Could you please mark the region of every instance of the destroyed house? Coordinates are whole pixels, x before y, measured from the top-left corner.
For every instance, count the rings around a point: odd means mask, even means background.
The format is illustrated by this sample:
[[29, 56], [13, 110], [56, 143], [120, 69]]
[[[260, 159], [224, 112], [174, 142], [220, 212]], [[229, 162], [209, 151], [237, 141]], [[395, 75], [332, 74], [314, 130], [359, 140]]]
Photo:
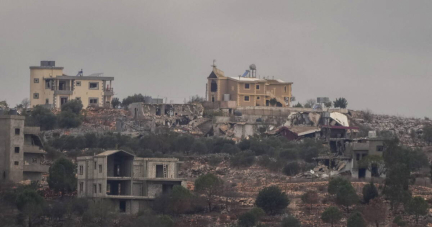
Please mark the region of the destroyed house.
[[165, 193], [169, 193], [175, 185], [181, 185], [184, 180], [178, 177], [178, 170], [180, 166], [179, 160], [174, 158], [143, 158], [137, 157], [128, 152], [120, 150], [110, 150], [93, 156], [77, 157], [78, 179], [77, 187], [78, 193], [78, 197], [85, 197], [97, 199], [106, 199], [112, 202], [117, 210], [125, 213], [134, 214], [145, 208], [147, 203], [155, 198], [158, 194]]
[[49, 166], [45, 164], [44, 155], [46, 152], [44, 151], [42, 142], [39, 136], [40, 131], [39, 127], [25, 127], [24, 124], [25, 117], [16, 115], [0, 115], [0, 163], [1, 181], [6, 181], [19, 182], [25, 180], [38, 181], [42, 180], [42, 174], [48, 172]]
[[284, 126], [280, 128], [279, 128], [277, 132], [275, 133], [278, 135], [283, 136], [289, 140], [296, 140], [304, 138], [318, 138], [320, 135], [321, 129], [317, 127], [309, 126], [297, 127], [293, 127], [289, 128]]
[[130, 112], [134, 119], [149, 119], [157, 121], [158, 124], [163, 125], [187, 125], [191, 121], [203, 116], [204, 107], [200, 104], [148, 104], [141, 102], [136, 102], [138, 103], [133, 103], [128, 106]]

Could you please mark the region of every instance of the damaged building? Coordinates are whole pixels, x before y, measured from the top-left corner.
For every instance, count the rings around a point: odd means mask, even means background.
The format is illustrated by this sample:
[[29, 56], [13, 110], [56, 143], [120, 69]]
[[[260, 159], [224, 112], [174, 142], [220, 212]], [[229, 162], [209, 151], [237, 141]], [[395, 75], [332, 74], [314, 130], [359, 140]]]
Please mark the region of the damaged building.
[[[288, 107], [291, 105], [292, 97], [292, 82], [286, 82], [281, 80], [268, 77], [258, 78], [256, 76], [256, 67], [253, 63], [247, 71], [242, 76], [234, 77], [225, 76], [224, 72], [213, 65], [213, 70], [207, 78], [206, 91], [208, 105], [218, 108], [228, 107], [261, 106], [269, 106]], [[271, 100], [275, 100], [275, 104], [272, 104]]]
[[147, 204], [151, 201], [158, 195], [162, 193], [169, 193], [175, 185], [180, 185], [184, 186], [185, 180], [178, 177], [178, 172], [181, 162], [175, 158], [143, 158], [137, 157], [130, 153], [122, 150], [109, 150], [94, 156], [77, 157], [78, 179], [77, 187], [78, 193], [78, 197], [86, 197], [96, 199], [107, 199], [113, 203], [117, 211], [131, 214], [135, 214], [145, 209]]
[[0, 115], [0, 161], [1, 181], [10, 181], [18, 183], [24, 180], [38, 181], [42, 180], [42, 174], [48, 172], [49, 166], [45, 164], [44, 155], [46, 153], [43, 148], [42, 142], [39, 136], [40, 131], [40, 127], [25, 127], [24, 124], [25, 117], [16, 115]]
[[140, 132], [138, 133], [148, 132], [157, 133], [158, 131], [166, 129], [182, 133], [188, 133], [193, 135], [202, 136], [208, 135], [211, 131], [211, 119], [207, 118], [203, 118], [204, 108], [201, 104], [197, 103], [187, 104], [148, 104], [143, 102], [131, 103], [128, 108], [132, 119], [129, 120], [125, 119], [117, 119], [117, 131], [126, 133], [128, 132]]

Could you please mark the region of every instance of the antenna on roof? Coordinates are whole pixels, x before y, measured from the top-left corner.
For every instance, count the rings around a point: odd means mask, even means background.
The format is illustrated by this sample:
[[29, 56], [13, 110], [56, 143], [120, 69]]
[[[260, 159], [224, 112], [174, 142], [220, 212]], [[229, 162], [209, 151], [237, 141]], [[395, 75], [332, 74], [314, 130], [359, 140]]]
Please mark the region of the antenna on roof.
[[216, 59], [213, 60], [213, 65], [210, 65], [214, 68], [216, 68], [215, 61], [216, 63]]

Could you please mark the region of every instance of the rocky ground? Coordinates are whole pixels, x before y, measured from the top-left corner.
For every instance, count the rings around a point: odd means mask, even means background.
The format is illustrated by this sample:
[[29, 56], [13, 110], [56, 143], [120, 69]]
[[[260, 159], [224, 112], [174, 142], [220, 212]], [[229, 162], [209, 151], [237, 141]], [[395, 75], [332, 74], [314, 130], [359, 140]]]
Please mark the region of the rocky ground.
[[[215, 173], [237, 192], [227, 196], [220, 196], [218, 203], [218, 208], [211, 213], [207, 213], [198, 215], [187, 215], [180, 218], [177, 222], [177, 226], [206, 226], [206, 224], [211, 224], [215, 226], [227, 226], [236, 222], [238, 216], [252, 208], [258, 193], [261, 189], [272, 185], [276, 185], [286, 192], [291, 201], [286, 211], [299, 219], [304, 227], [315, 226], [331, 226], [320, 221], [320, 216], [323, 211], [330, 206], [338, 206], [334, 203], [334, 199], [327, 194], [327, 180], [322, 180], [313, 182], [309, 179], [290, 177], [286, 176], [281, 173], [275, 173], [256, 165], [245, 169], [230, 168], [228, 158], [216, 166], [211, 166], [208, 162], [206, 157], [201, 157], [195, 158], [189, 157], [182, 166], [180, 176], [187, 179], [189, 189], [193, 190], [193, 182], [198, 176], [208, 173]], [[311, 209], [301, 201], [300, 197], [306, 190], [312, 190], [318, 192], [320, 200], [319, 204], [314, 204]], [[432, 200], [432, 188], [416, 185], [411, 188], [414, 196], [421, 196], [428, 200]], [[283, 215], [277, 216], [267, 216], [262, 219], [262, 223], [270, 226], [279, 226]], [[369, 182], [352, 182], [360, 197], [362, 194], [362, 187]], [[389, 210], [387, 213], [387, 220], [384, 226], [390, 226], [394, 216]], [[425, 226], [428, 222], [432, 223], [432, 214], [422, 219], [421, 226]], [[341, 222], [337, 226], [346, 226], [347, 217], [350, 215], [346, 212]], [[404, 218], [414, 224], [414, 218], [406, 216]], [[228, 210], [226, 206], [227, 199], [229, 201]], [[359, 209], [363, 205], [357, 205]]]

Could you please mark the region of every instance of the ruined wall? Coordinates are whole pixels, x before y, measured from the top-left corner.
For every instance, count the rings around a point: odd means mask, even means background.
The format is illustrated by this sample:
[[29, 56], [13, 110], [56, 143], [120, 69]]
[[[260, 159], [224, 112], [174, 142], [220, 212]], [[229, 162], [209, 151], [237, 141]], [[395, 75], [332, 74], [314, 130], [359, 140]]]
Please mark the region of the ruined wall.
[[148, 197], [153, 198], [157, 196], [158, 194], [162, 193], [162, 184], [149, 183], [148, 186]]

